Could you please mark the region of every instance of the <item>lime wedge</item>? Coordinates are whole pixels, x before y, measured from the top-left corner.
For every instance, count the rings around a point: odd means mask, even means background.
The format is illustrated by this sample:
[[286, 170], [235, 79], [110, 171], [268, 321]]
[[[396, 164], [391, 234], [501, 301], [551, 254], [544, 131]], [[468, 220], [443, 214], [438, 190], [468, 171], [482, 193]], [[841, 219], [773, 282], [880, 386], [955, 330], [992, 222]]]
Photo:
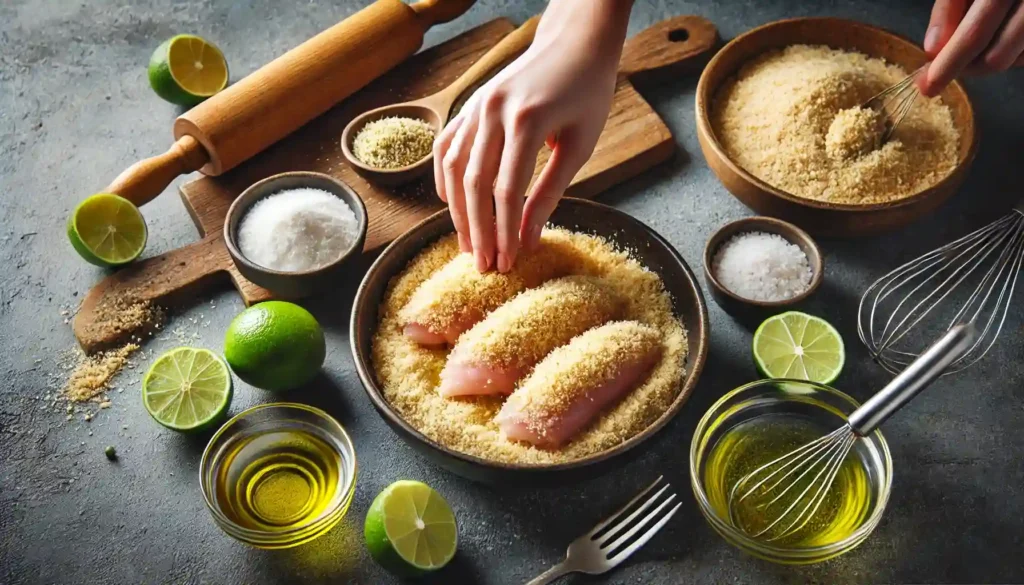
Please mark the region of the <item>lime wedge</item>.
[[390, 485], [376, 497], [367, 513], [364, 529], [365, 540], [372, 557], [387, 570], [402, 576], [418, 576], [444, 567], [453, 557], [457, 548], [457, 526], [452, 510], [442, 496], [425, 484], [417, 481], [401, 480]]
[[69, 218], [67, 226], [68, 237], [75, 250], [87, 261], [98, 266], [113, 267], [128, 263], [138, 257], [145, 247], [147, 239], [147, 230], [145, 222], [139, 210], [129, 201], [115, 194], [101, 193], [89, 197], [80, 203]]
[[841, 336], [832, 325], [820, 318], [800, 312], [786, 312], [769, 318], [760, 325], [753, 336], [753, 351], [755, 363], [760, 374], [765, 377], [802, 379], [829, 385], [839, 376], [845, 361], [844, 345]]
[[232, 382], [227, 365], [216, 355], [208, 350], [184, 347], [171, 350], [159, 357], [150, 368], [143, 379], [143, 399], [146, 409], [157, 422], [170, 429], [187, 432], [202, 430], [217, 422], [226, 413], [232, 397]]
[[209, 41], [195, 35], [177, 35], [162, 43], [152, 54], [148, 69], [148, 75], [151, 87], [162, 98], [169, 102], [183, 106], [193, 106], [214, 95], [226, 87], [229, 77], [227, 63], [221, 51]]

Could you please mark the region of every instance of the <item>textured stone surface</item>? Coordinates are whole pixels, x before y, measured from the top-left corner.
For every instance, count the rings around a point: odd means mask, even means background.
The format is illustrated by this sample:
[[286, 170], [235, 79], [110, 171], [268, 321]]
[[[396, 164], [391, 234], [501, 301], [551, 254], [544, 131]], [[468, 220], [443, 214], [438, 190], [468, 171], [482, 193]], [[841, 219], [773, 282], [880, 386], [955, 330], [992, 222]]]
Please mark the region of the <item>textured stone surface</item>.
[[[58, 353], [75, 345], [61, 310], [71, 308], [104, 272], [79, 261], [65, 241], [64, 221], [77, 200], [102, 187], [131, 162], [166, 149], [176, 109], [153, 96], [144, 77], [150, 50], [172, 33], [191, 32], [216, 40], [230, 59], [234, 80], [356, 9], [361, 1], [185, 0], [88, 1], [6, 0], [0, 4], [0, 380], [0, 583], [392, 583], [369, 559], [362, 545], [361, 520], [370, 501], [381, 488], [399, 478], [422, 478], [447, 497], [460, 517], [460, 554], [433, 583], [521, 583], [560, 558], [567, 543], [657, 474], [666, 474], [686, 503], [672, 523], [634, 559], [606, 578], [566, 578], [565, 583], [865, 583], [1024, 582], [1024, 490], [1022, 312], [1016, 308], [992, 357], [968, 373], [936, 385], [885, 426], [896, 468], [892, 500], [880, 528], [859, 549], [841, 559], [808, 568], [777, 567], [740, 554], [715, 535], [699, 515], [688, 487], [687, 454], [694, 424], [710, 403], [730, 388], [756, 377], [749, 356], [750, 333], [711, 304], [712, 350], [701, 383], [686, 410], [633, 462], [592, 482], [555, 489], [511, 492], [475, 485], [437, 469], [397, 439], [370, 407], [354, 373], [345, 334], [354, 286], [310, 305], [328, 330], [329, 350], [325, 372], [312, 388], [286, 397], [325, 407], [351, 431], [358, 450], [360, 472], [354, 505], [344, 523], [315, 543], [288, 551], [266, 552], [248, 548], [223, 535], [211, 521], [197, 487], [198, 460], [207, 437], [184, 437], [161, 429], [147, 416], [138, 397], [137, 371], [122, 376], [113, 406], [88, 423], [48, 408]], [[866, 240], [825, 242], [828, 278], [813, 308], [836, 324], [848, 342], [849, 360], [839, 386], [862, 400], [888, 379], [856, 341], [855, 311], [860, 290], [894, 265], [1005, 212], [1017, 193], [1024, 120], [1024, 76], [1012, 73], [969, 83], [984, 139], [973, 173], [961, 193], [938, 214], [898, 234]], [[684, 78], [645, 94], [675, 132], [680, 146], [677, 160], [606, 195], [603, 199], [639, 217], [671, 241], [697, 270], [704, 241], [720, 223], [749, 214], [717, 183], [700, 156], [693, 124], [694, 78]], [[928, 2], [869, 1], [685, 2], [638, 0], [631, 21], [631, 32], [667, 16], [694, 12], [712, 18], [726, 39], [768, 20], [797, 15], [840, 15], [879, 24], [920, 40], [928, 17]], [[220, 350], [223, 330], [242, 303], [228, 290], [198, 303], [171, 323], [189, 343]], [[151, 233], [147, 256], [197, 239], [176, 194], [170, 191], [144, 209]], [[464, 18], [429, 32], [430, 44], [498, 15], [521, 21], [542, 8], [543, 2], [480, 1]], [[275, 397], [239, 383], [232, 413]], [[146, 348], [156, 353], [184, 342], [168, 330]], [[119, 459], [111, 464], [102, 453], [106, 444], [116, 445]]]

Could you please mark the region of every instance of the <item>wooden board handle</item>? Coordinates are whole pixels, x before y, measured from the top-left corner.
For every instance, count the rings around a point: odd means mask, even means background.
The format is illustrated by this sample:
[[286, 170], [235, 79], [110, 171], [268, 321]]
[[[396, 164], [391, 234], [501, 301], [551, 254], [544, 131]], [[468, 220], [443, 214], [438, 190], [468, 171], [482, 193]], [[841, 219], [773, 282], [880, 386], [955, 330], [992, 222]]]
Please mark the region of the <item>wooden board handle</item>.
[[449, 103], [453, 102], [468, 89], [486, 77], [490, 72], [512, 60], [527, 49], [532, 44], [541, 16], [536, 14], [525, 22], [517, 29], [506, 36], [475, 63], [442, 93]]
[[117, 325], [118, 312], [109, 308], [120, 302], [150, 301], [158, 305], [179, 303], [200, 293], [202, 289], [216, 282], [218, 274], [234, 268], [219, 233], [192, 244], [128, 266], [108, 276], [89, 291], [75, 316], [72, 327], [76, 337], [83, 349], [88, 353], [108, 348], [125, 341], [136, 331], [123, 329]]
[[424, 22], [428, 28], [435, 24], [448, 22], [466, 12], [475, 2], [475, 0], [421, 0], [409, 6]]
[[168, 151], [163, 154], [137, 162], [123, 172], [107, 187], [106, 191], [122, 196], [138, 206], [145, 204], [157, 196], [178, 176], [199, 170], [209, 159], [207, 152], [195, 138], [186, 135], [176, 141]]
[[718, 42], [717, 30], [713, 23], [702, 17], [689, 15], [671, 18], [661, 21], [642, 31], [625, 42], [619, 68], [619, 74], [640, 83], [659, 77], [675, 74], [708, 58]]

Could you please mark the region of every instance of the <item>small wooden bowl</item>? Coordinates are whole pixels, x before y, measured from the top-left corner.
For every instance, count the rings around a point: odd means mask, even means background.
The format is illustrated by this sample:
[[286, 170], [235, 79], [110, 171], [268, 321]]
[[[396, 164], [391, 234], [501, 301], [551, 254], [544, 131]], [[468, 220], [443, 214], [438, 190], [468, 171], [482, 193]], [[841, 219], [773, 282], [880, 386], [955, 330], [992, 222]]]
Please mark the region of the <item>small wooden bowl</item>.
[[[787, 222], [768, 217], [748, 217], [728, 223], [715, 232], [708, 240], [704, 250], [703, 261], [705, 281], [715, 300], [725, 311], [738, 318], [762, 319], [796, 307], [811, 296], [821, 284], [824, 270], [822, 253], [815, 241], [803, 230]], [[800, 247], [807, 257], [812, 269], [812, 278], [809, 288], [798, 296], [782, 301], [759, 301], [745, 298], [731, 291], [719, 282], [713, 271], [713, 261], [721, 245], [737, 234], [748, 232], [762, 232], [779, 235], [788, 241]]]
[[342, 153], [348, 163], [361, 175], [370, 181], [383, 186], [397, 186], [411, 181], [422, 176], [433, 169], [432, 153], [410, 165], [391, 169], [381, 169], [364, 164], [355, 155], [352, 149], [353, 140], [366, 125], [385, 117], [405, 117], [422, 120], [433, 128], [435, 136], [439, 135], [446, 121], [431, 104], [410, 103], [406, 104], [394, 104], [368, 111], [356, 117], [344, 128], [341, 138]]
[[912, 72], [928, 61], [925, 53], [911, 41], [885, 30], [854, 21], [832, 18], [797, 18], [768, 23], [741, 35], [725, 45], [711, 60], [703, 71], [696, 90], [696, 114], [698, 139], [709, 166], [728, 190], [747, 206], [759, 213], [787, 220], [817, 235], [838, 236], [858, 236], [878, 233], [902, 227], [935, 210], [951, 196], [963, 182], [979, 147], [972, 104], [960, 82], [951, 83], [940, 95], [950, 109], [960, 136], [958, 164], [950, 174], [934, 186], [895, 202], [865, 205], [834, 204], [801, 198], [776, 188], [757, 178], [729, 159], [713, 130], [710, 115], [718, 89], [746, 63], [764, 52], [796, 44], [826, 45], [835, 48], [853, 50], [897, 64]]
[[[345, 273], [344, 269], [349, 259], [359, 256], [362, 252], [367, 231], [368, 220], [365, 207], [359, 196], [346, 184], [330, 176], [314, 172], [286, 172], [266, 178], [250, 186], [233, 202], [227, 213], [223, 235], [227, 249], [237, 269], [245, 278], [285, 299], [295, 299], [309, 296], [325, 290], [338, 283]], [[261, 199], [281, 191], [295, 188], [314, 188], [330, 192], [347, 203], [354, 213], [358, 224], [358, 234], [350, 248], [331, 264], [314, 270], [295, 272], [284, 272], [262, 267], [248, 260], [240, 251], [237, 244], [237, 234], [239, 224], [252, 205]]]
[[668, 423], [680, 411], [695, 387], [703, 367], [709, 347], [709, 324], [706, 305], [695, 277], [683, 259], [669, 243], [647, 226], [623, 212], [605, 205], [581, 199], [563, 198], [550, 219], [552, 224], [574, 230], [598, 235], [632, 252], [638, 261], [661, 276], [672, 298], [674, 312], [683, 322], [688, 332], [688, 351], [685, 375], [675, 400], [647, 429], [609, 450], [570, 462], [550, 465], [511, 464], [489, 460], [450, 449], [430, 439], [410, 424], [389, 404], [377, 379], [372, 360], [372, 340], [378, 326], [378, 310], [390, 281], [404, 270], [410, 260], [437, 239], [455, 231], [448, 210], [439, 211], [412, 228], [389, 245], [368, 271], [355, 296], [350, 327], [350, 341], [356, 369], [369, 398], [381, 416], [403, 440], [438, 465], [471, 480], [506, 486], [535, 486], [558, 485], [595, 476], [635, 456], [639, 448]]

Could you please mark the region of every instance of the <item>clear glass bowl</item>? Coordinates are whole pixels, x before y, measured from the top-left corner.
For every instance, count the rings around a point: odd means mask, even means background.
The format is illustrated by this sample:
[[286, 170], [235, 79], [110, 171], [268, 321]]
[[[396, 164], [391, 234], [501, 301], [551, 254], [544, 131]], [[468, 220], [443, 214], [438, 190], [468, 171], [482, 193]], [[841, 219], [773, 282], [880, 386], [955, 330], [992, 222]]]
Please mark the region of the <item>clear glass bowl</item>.
[[[337, 421], [322, 410], [297, 403], [271, 403], [250, 408], [229, 420], [212, 437], [203, 454], [200, 467], [200, 484], [205, 501], [218, 526], [230, 536], [258, 548], [273, 549], [289, 548], [312, 540], [326, 533], [344, 517], [353, 497], [356, 474], [356, 456], [350, 437]], [[291, 507], [261, 508], [261, 503], [285, 502]], [[307, 498], [303, 501], [285, 499], [295, 495], [296, 490]], [[243, 525], [234, 519], [243, 516], [256, 520]], [[269, 520], [273, 514], [260, 514], [264, 511], [277, 512], [282, 516]]]
[[851, 456], [860, 456], [868, 479], [868, 508], [861, 522], [845, 537], [840, 540], [819, 546], [787, 546], [756, 540], [735, 526], [728, 517], [728, 512], [716, 507], [709, 498], [706, 473], [709, 459], [719, 441], [739, 424], [764, 416], [779, 415], [796, 416], [822, 426], [824, 433], [844, 425], [847, 418], [859, 405], [853, 398], [828, 386], [800, 380], [760, 380], [735, 389], [718, 400], [700, 420], [693, 436], [690, 453], [690, 480], [701, 512], [714, 529], [731, 544], [759, 558], [781, 564], [807, 564], [820, 562], [848, 552], [864, 541], [880, 522], [890, 495], [892, 472], [892, 460], [884, 437], [877, 431], [857, 441]]

